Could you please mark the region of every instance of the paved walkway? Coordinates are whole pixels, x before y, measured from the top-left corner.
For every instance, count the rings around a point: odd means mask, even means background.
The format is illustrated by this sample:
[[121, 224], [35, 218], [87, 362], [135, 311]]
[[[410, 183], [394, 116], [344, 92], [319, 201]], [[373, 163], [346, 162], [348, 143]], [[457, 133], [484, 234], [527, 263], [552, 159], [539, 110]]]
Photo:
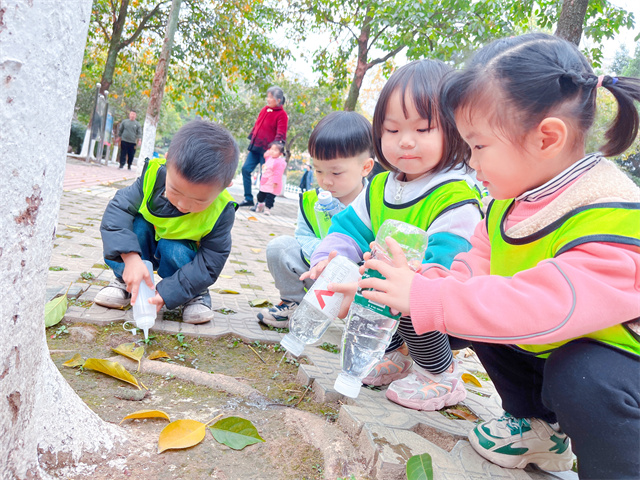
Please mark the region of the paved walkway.
[[[368, 458], [373, 478], [388, 480], [405, 478], [404, 470], [407, 459], [414, 455], [426, 452], [432, 454], [435, 479], [546, 479], [553, 478], [576, 479], [577, 475], [570, 472], [552, 475], [530, 468], [524, 471], [503, 469], [484, 460], [473, 451], [465, 436], [474, 425], [466, 420], [452, 420], [437, 412], [417, 412], [389, 402], [382, 391], [363, 389], [356, 400], [344, 398], [333, 389], [333, 383], [340, 369], [339, 356], [314, 347], [307, 347], [305, 354], [313, 364], [301, 365], [298, 376], [300, 382], [312, 386], [314, 394], [319, 401], [341, 398], [344, 404], [340, 410], [338, 422]], [[250, 341], [280, 342], [281, 334], [260, 328], [254, 317], [259, 309], [248, 305], [251, 300], [268, 299], [275, 304], [280, 299], [266, 264], [265, 253], [266, 245], [272, 237], [285, 234], [293, 235], [298, 199], [288, 194], [292, 198], [278, 198], [270, 217], [239, 208], [232, 233], [233, 241], [232, 252], [219, 280], [211, 289], [213, 306], [218, 312], [213, 322], [202, 325], [183, 324], [172, 311], [157, 319], [154, 329], [162, 332], [215, 337], [231, 333]], [[72, 283], [71, 294], [90, 302], [101, 287], [113, 278], [112, 272], [104, 268], [99, 230], [100, 220], [106, 205], [118, 189], [132, 183], [135, 173], [113, 167], [90, 165], [71, 159], [67, 164], [63, 195], [51, 266], [65, 269], [49, 271], [47, 284], [49, 298], [65, 290]], [[482, 381], [482, 388], [467, 385], [468, 395], [464, 403], [475, 415], [484, 420], [500, 415], [499, 399], [491, 383]], [[88, 308], [69, 307], [65, 320], [92, 323], [101, 325], [129, 319], [129, 313], [104, 308], [90, 303]], [[458, 356], [463, 368], [473, 374], [484, 371], [473, 354], [466, 356], [463, 351]], [[340, 345], [342, 322], [336, 322], [320, 341]], [[241, 182], [237, 180], [230, 190], [236, 199], [242, 199]], [[78, 281], [82, 275], [91, 278], [92, 285]]]

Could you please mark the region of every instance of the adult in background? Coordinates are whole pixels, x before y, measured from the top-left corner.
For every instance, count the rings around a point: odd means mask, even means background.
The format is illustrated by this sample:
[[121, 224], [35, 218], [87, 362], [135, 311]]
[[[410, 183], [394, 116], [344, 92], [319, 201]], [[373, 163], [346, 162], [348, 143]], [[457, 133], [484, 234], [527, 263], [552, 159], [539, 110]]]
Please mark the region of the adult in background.
[[301, 179], [299, 186], [302, 193], [308, 190], [310, 190], [313, 183], [313, 174], [312, 170], [310, 166], [304, 163], [303, 168], [304, 172]]
[[242, 167], [242, 171], [244, 191], [244, 201], [238, 205], [242, 207], [254, 205], [252, 191], [251, 176], [257, 165], [264, 163], [264, 154], [272, 142], [278, 142], [285, 143], [288, 123], [288, 117], [283, 108], [285, 101], [284, 92], [280, 87], [272, 86], [267, 91], [266, 102], [266, 106], [262, 108], [252, 129], [249, 135], [250, 144], [248, 148], [249, 152]]
[[118, 136], [120, 140], [120, 155], [119, 168], [122, 169], [126, 162], [130, 171], [131, 167], [134, 158], [136, 147], [140, 145], [142, 136], [142, 127], [136, 119], [137, 115], [135, 111], [130, 111], [129, 115], [129, 119], [126, 119], [121, 122], [118, 131]]

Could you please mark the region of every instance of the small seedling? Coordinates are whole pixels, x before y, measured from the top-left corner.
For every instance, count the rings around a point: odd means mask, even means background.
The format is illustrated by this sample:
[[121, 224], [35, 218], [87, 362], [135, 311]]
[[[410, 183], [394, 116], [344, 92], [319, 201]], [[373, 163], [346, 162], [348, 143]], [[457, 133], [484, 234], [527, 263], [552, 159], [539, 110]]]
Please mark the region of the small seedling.
[[285, 363], [288, 363], [294, 365], [295, 367], [299, 367], [300, 365], [300, 363], [294, 358], [286, 358], [285, 361]]
[[242, 343], [242, 339], [240, 338], [235, 337], [230, 339], [231, 343], [227, 344], [228, 348], [234, 348], [238, 346], [238, 345]]
[[279, 372], [275, 372], [270, 378], [273, 380], [275, 380], [280, 374]]
[[88, 281], [94, 279], [95, 277], [93, 273], [89, 272], [82, 272], [80, 275], [83, 279]]
[[67, 268], [60, 266], [51, 266], [50, 268], [49, 266], [49, 271], [66, 271], [67, 269]]
[[178, 353], [174, 358], [182, 362], [184, 362], [186, 359], [185, 354], [183, 353]]
[[184, 334], [180, 333], [179, 333], [175, 335], [175, 336], [178, 341], [179, 345], [174, 347], [174, 349], [182, 348], [184, 350], [188, 349], [192, 346], [189, 343], [185, 342], [185, 338]]
[[57, 338], [62, 335], [64, 334], [68, 334], [69, 333], [68, 329], [66, 325], [60, 325], [56, 330], [54, 334], [53, 334], [51, 338]]
[[323, 342], [319, 347], [319, 348], [331, 353], [338, 354], [339, 352], [338, 346], [327, 342]]
[[148, 338], [144, 339], [141, 339], [140, 341], [147, 345], [150, 345], [151, 343], [156, 337], [155, 335], [149, 335]]

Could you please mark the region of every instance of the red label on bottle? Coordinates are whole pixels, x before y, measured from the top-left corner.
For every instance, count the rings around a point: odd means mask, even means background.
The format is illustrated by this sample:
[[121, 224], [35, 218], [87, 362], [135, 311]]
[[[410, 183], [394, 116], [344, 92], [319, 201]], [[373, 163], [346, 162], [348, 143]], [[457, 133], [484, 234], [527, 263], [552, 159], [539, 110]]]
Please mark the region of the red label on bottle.
[[335, 292], [327, 290], [315, 290], [314, 292], [321, 309], [324, 309], [326, 305], [324, 299], [321, 297], [326, 296], [332, 296], [336, 293]]

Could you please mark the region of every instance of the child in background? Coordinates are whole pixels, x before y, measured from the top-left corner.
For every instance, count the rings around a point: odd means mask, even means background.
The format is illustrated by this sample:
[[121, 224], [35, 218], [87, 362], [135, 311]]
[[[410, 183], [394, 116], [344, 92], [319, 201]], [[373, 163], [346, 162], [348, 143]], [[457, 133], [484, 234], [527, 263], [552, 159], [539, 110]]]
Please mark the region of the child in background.
[[270, 215], [270, 210], [274, 204], [276, 195], [280, 194], [282, 190], [282, 179], [284, 171], [286, 167], [286, 161], [284, 157], [284, 144], [280, 142], [272, 142], [268, 150], [264, 153], [265, 163], [263, 166], [259, 192], [257, 196], [258, 204], [251, 208], [251, 211], [262, 212], [266, 215]]
[[105, 261], [114, 272], [116, 279], [96, 294], [95, 303], [110, 308], [122, 308], [136, 301], [140, 280], [144, 281], [153, 289], [153, 281], [142, 260], [150, 260], [161, 279], [155, 287], [157, 295], [149, 301], [160, 309], [164, 304], [169, 310], [183, 305], [183, 322], [195, 324], [203, 323], [214, 319], [208, 287], [216, 281], [223, 268], [231, 249], [231, 233], [237, 205], [226, 189], [233, 178], [238, 162], [238, 146], [228, 131], [221, 126], [197, 119], [186, 124], [173, 137], [166, 159], [155, 158], [147, 161], [141, 176], [130, 186], [118, 191], [107, 207], [102, 220], [101, 229]]
[[[370, 172], [374, 164], [373, 142], [370, 121], [356, 112], [341, 111], [331, 113], [322, 119], [314, 129], [309, 139], [308, 150], [312, 157], [318, 185], [321, 189], [331, 192], [332, 196], [340, 201], [343, 207], [349, 205], [363, 189], [366, 184], [365, 178]], [[289, 324], [289, 317], [295, 310], [313, 281], [300, 281], [299, 277], [309, 269], [309, 259], [320, 242], [320, 235], [314, 209], [314, 205], [318, 199], [318, 190], [312, 189], [301, 194], [295, 237], [281, 236], [274, 239], [267, 245], [267, 263], [281, 297], [281, 303], [271, 308], [263, 310], [256, 315], [262, 323], [279, 328], [287, 328]]]
[[[640, 102], [640, 79], [597, 76], [574, 44], [547, 34], [530, 34], [494, 42], [479, 51], [471, 65], [448, 80], [443, 91], [443, 102], [472, 151], [470, 163], [493, 199], [485, 222], [479, 224], [472, 239], [473, 249], [456, 257], [449, 271], [429, 264], [419, 274], [408, 270], [396, 243], [388, 241], [394, 250], [395, 268], [370, 259], [364, 266], [378, 270], [387, 280], [361, 280], [360, 286], [378, 289], [364, 296], [410, 315], [417, 332], [436, 330], [472, 340], [474, 348], [500, 394], [505, 415], [477, 426], [468, 436], [473, 447], [481, 456], [503, 467], [523, 468], [530, 462], [553, 472], [572, 468], [571, 445], [576, 456], [580, 479], [639, 478], [640, 466], [640, 189], [605, 156], [617, 156], [637, 139], [639, 116], [634, 100]], [[607, 132], [603, 153], [585, 154], [585, 137], [595, 118], [597, 88], [604, 87], [616, 98], [619, 112]]]
[[[312, 255], [312, 270], [301, 278], [315, 279], [322, 271], [335, 251], [357, 262], [361, 260], [385, 219], [397, 219], [424, 229], [430, 235], [424, 261], [449, 267], [455, 255], [470, 248], [469, 240], [477, 223], [481, 220], [480, 199], [465, 164], [469, 151], [452, 124], [441, 113], [438, 99], [441, 79], [451, 69], [439, 61], [423, 60], [410, 63], [394, 72], [382, 90], [374, 112], [373, 131], [376, 154], [381, 164], [392, 172], [381, 173], [374, 177], [369, 186], [347, 209], [336, 216], [328, 235]], [[458, 403], [466, 397], [460, 370], [453, 358], [450, 340], [446, 334], [436, 331], [416, 333], [409, 318], [400, 319], [399, 326], [383, 359], [362, 381], [368, 385], [390, 385], [385, 394], [388, 399], [408, 408], [431, 411]]]

